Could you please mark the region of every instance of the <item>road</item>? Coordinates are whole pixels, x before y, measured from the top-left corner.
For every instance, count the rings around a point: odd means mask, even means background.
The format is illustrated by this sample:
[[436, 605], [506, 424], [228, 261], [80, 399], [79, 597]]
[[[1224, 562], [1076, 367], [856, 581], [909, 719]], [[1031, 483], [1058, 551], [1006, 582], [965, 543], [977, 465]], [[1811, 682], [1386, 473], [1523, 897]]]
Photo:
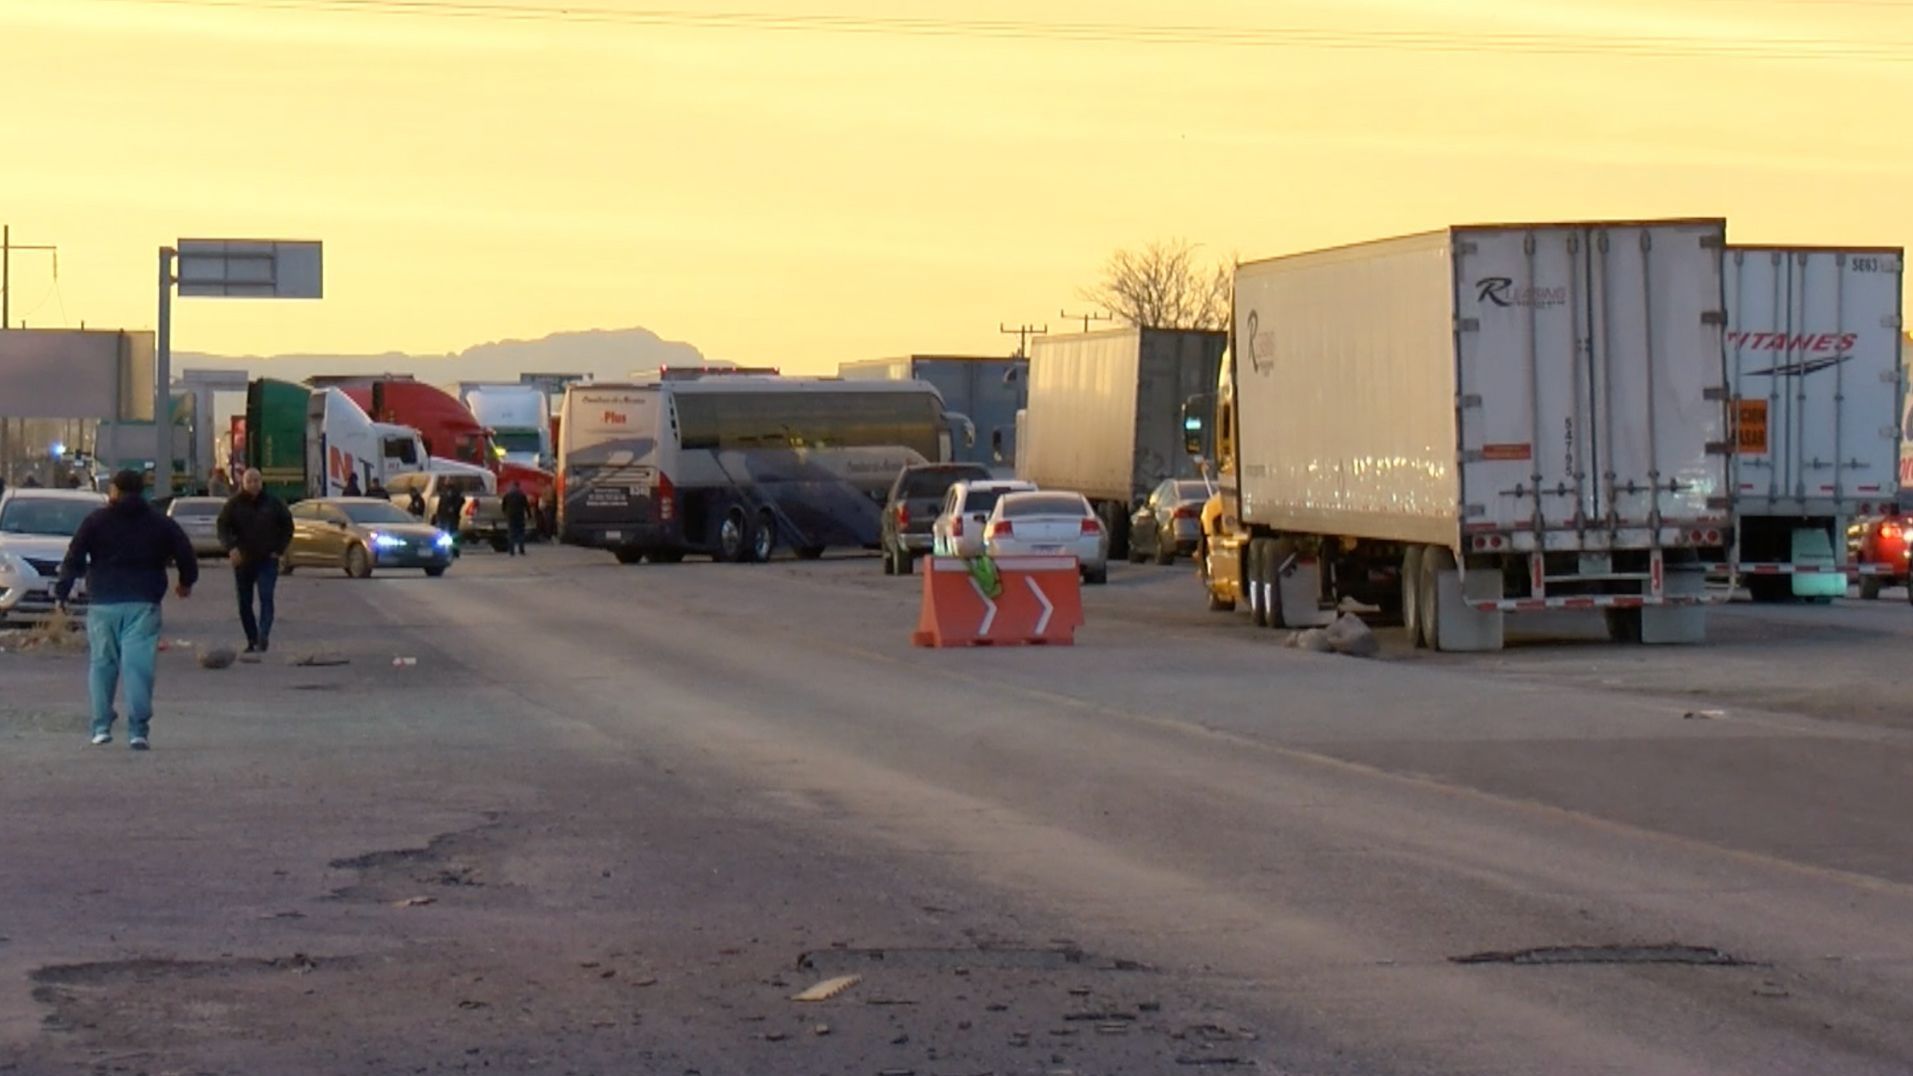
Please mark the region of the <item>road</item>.
[[[934, 651], [913, 648], [915, 581], [881, 577], [874, 560], [623, 567], [587, 550], [539, 549], [523, 561], [473, 553], [443, 580], [301, 574], [284, 585], [278, 651], [349, 658], [320, 668], [272, 660], [213, 673], [169, 653], [151, 755], [85, 747], [78, 657], [1, 654], [0, 1072], [1151, 1073], [1906, 1073], [1913, 1063], [1913, 712], [1893, 697], [1913, 618], [1907, 602], [1721, 609], [1705, 648], [1615, 648], [1577, 620], [1523, 622], [1528, 635], [1501, 655], [1417, 655], [1387, 628], [1379, 661], [1289, 651], [1241, 617], [1206, 613], [1186, 568], [1116, 567], [1073, 647]], [[169, 607], [169, 638], [222, 639], [231, 585], [216, 570], [192, 601]], [[863, 980], [819, 1004], [789, 996], [841, 973]]]

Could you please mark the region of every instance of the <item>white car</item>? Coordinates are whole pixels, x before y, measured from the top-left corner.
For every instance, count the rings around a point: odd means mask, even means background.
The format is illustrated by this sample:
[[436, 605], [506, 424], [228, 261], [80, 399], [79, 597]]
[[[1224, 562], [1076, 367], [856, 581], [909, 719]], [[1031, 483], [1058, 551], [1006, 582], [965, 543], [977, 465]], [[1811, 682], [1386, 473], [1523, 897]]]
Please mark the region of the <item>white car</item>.
[[[54, 603], [52, 592], [73, 534], [88, 516], [107, 502], [103, 494], [87, 491], [32, 489], [13, 489], [0, 497], [0, 620], [42, 618], [52, 611]], [[71, 598], [75, 607], [84, 603], [84, 580], [78, 581]]]
[[1090, 584], [1106, 583], [1108, 536], [1086, 498], [1079, 493], [1051, 491], [1007, 493], [996, 502], [987, 523], [986, 548], [991, 557], [1027, 555], [1072, 555], [1078, 560], [1084, 581]]
[[1010, 480], [975, 480], [956, 482], [946, 493], [941, 511], [933, 525], [933, 550], [936, 555], [972, 558], [983, 554], [985, 547], [985, 528], [990, 513], [1000, 497], [1012, 492], [1033, 491], [1038, 487], [1029, 482]]
[[167, 513], [186, 533], [198, 556], [215, 556], [223, 554], [224, 549], [217, 530], [217, 520], [226, 502], [223, 498], [204, 496], [184, 496], [173, 499], [167, 507]]

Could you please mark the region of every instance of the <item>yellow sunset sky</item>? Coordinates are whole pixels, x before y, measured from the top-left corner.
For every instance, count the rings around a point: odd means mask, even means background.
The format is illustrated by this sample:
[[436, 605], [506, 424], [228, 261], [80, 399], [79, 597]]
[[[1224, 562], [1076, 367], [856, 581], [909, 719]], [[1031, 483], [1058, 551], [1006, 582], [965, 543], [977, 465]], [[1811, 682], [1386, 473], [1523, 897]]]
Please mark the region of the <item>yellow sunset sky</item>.
[[[844, 0], [671, 0], [679, 18], [630, 0], [0, 0], [0, 215], [18, 242], [59, 244], [58, 288], [44, 255], [16, 255], [13, 318], [33, 325], [152, 326], [156, 248], [181, 236], [318, 238], [326, 243], [326, 299], [313, 304], [183, 300], [176, 308], [175, 348], [219, 353], [451, 351], [488, 340], [640, 325], [721, 358], [823, 373], [842, 360], [918, 352], [1006, 352], [998, 322], [1060, 323], [1113, 249], [1183, 235], [1214, 256], [1252, 258], [1464, 222], [1690, 215], [1727, 216], [1734, 241], [1904, 245], [1913, 235], [1913, 4], [1879, 0], [1453, 0], [873, 3]], [[791, 16], [784, 30], [739, 13]]]

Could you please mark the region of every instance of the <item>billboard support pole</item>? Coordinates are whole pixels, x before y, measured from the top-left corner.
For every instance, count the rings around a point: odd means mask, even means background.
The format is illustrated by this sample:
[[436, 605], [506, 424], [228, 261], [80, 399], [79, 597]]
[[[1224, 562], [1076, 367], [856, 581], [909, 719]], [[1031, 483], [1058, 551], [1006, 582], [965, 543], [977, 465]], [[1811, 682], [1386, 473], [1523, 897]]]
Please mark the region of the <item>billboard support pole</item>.
[[172, 429], [170, 395], [170, 348], [172, 275], [174, 248], [162, 246], [159, 250], [159, 289], [156, 331], [156, 357], [154, 413], [155, 451], [153, 498], [158, 499], [171, 495], [172, 473]]

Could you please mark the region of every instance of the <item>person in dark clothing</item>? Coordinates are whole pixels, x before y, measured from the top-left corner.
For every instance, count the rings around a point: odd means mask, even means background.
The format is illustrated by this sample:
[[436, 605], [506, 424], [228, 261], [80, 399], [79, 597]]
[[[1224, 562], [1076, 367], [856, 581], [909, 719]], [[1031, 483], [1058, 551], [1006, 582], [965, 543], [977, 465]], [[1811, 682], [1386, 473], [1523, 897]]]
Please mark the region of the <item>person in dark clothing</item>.
[[357, 473], [352, 473], [348, 478], [341, 492], [343, 497], [359, 497], [363, 495], [359, 482]]
[[447, 484], [438, 496], [436, 506], [435, 525], [453, 537], [454, 557], [461, 555], [459, 544], [461, 524], [466, 499], [463, 493], [454, 485]]
[[[264, 489], [261, 471], [249, 468], [242, 477], [241, 490], [225, 503], [218, 518], [216, 531], [234, 569], [241, 624], [247, 638], [246, 653], [267, 652], [275, 617], [275, 594], [280, 562], [293, 536], [293, 521], [285, 505]], [[255, 589], [258, 596], [258, 614], [255, 619], [253, 603]]]
[[390, 496], [379, 478], [373, 476], [365, 492], [366, 497], [384, 500], [388, 500]]
[[525, 555], [526, 533], [532, 510], [530, 499], [523, 491], [519, 482], [514, 481], [502, 499], [501, 505], [507, 521], [508, 541], [508, 553], [513, 556]]
[[421, 490], [415, 487], [411, 490], [407, 507], [410, 514], [421, 520], [425, 519], [426, 511], [426, 504]]
[[539, 511], [541, 532], [546, 539], [555, 538], [557, 533], [557, 498], [555, 484], [547, 486], [540, 500]]
[[166, 566], [171, 561], [178, 573], [175, 595], [187, 599], [198, 579], [198, 563], [190, 540], [176, 522], [144, 501], [144, 476], [128, 469], [113, 476], [108, 505], [88, 515], [71, 540], [54, 588], [54, 597], [63, 610], [76, 582], [84, 573], [88, 599], [87, 626], [90, 654], [91, 743], [110, 744], [116, 716], [114, 703], [123, 679], [130, 747], [136, 750], [148, 750], [157, 650], [162, 624], [160, 609], [168, 584]]

